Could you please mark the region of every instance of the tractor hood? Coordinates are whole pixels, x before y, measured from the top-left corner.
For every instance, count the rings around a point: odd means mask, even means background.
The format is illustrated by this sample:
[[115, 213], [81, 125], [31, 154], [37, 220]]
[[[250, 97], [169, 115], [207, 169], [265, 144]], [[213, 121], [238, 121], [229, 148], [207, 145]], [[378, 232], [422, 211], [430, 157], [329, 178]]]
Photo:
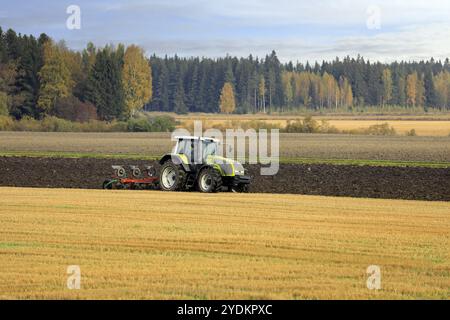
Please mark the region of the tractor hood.
[[210, 155], [212, 156], [208, 156], [207, 161], [208, 164], [213, 164], [220, 167], [224, 175], [229, 176], [239, 175], [243, 175], [245, 174], [245, 170], [243, 166], [240, 162], [227, 158], [219, 156], [214, 156]]

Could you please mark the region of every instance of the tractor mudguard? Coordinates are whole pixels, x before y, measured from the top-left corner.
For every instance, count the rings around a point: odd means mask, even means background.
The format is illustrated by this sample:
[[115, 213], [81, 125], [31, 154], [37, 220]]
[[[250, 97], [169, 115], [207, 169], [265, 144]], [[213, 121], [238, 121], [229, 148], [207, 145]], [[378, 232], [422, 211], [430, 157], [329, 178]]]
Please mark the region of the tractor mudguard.
[[202, 164], [202, 165], [197, 166], [196, 171], [196, 179], [200, 173], [203, 169], [211, 167], [211, 168], [215, 168], [216, 169], [220, 172], [220, 170], [213, 165], [206, 164]]
[[165, 154], [160, 160], [159, 162], [161, 165], [165, 163], [165, 162], [169, 160], [173, 162], [174, 164], [178, 165], [182, 165], [183, 169], [187, 172], [191, 172], [187, 157], [183, 154]]

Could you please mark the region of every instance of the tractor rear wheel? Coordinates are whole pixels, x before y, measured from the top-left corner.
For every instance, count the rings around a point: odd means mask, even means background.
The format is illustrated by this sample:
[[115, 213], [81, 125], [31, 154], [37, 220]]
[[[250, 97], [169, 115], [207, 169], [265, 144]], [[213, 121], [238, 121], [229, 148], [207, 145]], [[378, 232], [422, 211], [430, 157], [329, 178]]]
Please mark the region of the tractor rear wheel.
[[222, 178], [220, 174], [217, 169], [210, 167], [206, 167], [208, 168], [203, 169], [198, 176], [197, 182], [198, 190], [202, 192], [208, 193], [212, 193], [220, 191], [223, 183]]
[[160, 172], [161, 172], [159, 182], [162, 191], [172, 191], [183, 190], [185, 183], [186, 172], [179, 166], [175, 164], [171, 161], [166, 161], [162, 166]]

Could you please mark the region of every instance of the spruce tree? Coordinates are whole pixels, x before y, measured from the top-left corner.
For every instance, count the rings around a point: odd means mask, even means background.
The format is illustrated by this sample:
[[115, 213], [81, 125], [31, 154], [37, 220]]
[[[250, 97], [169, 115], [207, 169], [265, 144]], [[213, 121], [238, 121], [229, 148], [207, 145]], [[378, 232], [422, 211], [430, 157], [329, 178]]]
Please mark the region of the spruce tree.
[[122, 77], [123, 55], [120, 51], [116, 51], [111, 47], [108, 46], [103, 49], [98, 51], [95, 63], [93, 66], [87, 82], [87, 92], [86, 96], [88, 101], [92, 102], [96, 106], [98, 115], [100, 119], [109, 121], [120, 117], [124, 115], [125, 107], [122, 83]]
[[190, 112], [197, 112], [198, 110], [198, 105], [197, 107], [199, 92], [199, 82], [198, 61], [194, 60], [191, 73], [189, 76], [188, 87], [189, 89], [187, 95], [187, 106]]
[[[39, 45], [36, 39], [32, 36], [28, 37], [24, 36], [25, 37], [13, 41], [17, 47], [10, 52], [11, 56], [13, 56], [17, 53], [16, 49], [20, 47], [20, 59], [15, 59], [18, 65], [17, 70], [18, 76], [16, 80], [16, 88], [15, 97], [11, 112], [14, 117], [21, 118], [24, 116], [29, 116], [39, 118], [42, 116], [42, 111], [37, 106], [38, 96], [40, 87], [39, 72], [43, 64], [42, 53]], [[10, 36], [13, 37], [11, 32]]]
[[7, 48], [5, 38], [5, 36], [1, 27], [0, 28], [0, 63], [6, 63], [7, 61]]
[[23, 48], [22, 44], [23, 44], [21, 37], [17, 35], [15, 31], [11, 29], [8, 29], [5, 35], [5, 41], [7, 45], [7, 58], [10, 60], [19, 60], [21, 57], [23, 53]]
[[182, 79], [180, 77], [179, 79], [174, 96], [173, 107], [173, 111], [178, 114], [184, 114], [188, 113], [188, 109], [185, 103], [185, 99]]
[[425, 73], [424, 77], [425, 97], [425, 106], [428, 107], [436, 107], [437, 103], [437, 96], [433, 79], [433, 76], [431, 70], [429, 70]]

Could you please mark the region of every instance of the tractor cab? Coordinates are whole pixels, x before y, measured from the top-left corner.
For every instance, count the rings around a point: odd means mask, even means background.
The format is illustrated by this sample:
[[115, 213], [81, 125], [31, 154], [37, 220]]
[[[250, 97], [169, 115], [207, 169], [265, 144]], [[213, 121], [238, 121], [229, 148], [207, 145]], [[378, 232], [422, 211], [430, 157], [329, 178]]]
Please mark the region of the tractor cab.
[[219, 149], [222, 146], [219, 140], [212, 138], [204, 137], [184, 136], [179, 137], [174, 137], [177, 141], [172, 154], [184, 155], [188, 163], [205, 163], [209, 156], [215, 156], [220, 154]]

